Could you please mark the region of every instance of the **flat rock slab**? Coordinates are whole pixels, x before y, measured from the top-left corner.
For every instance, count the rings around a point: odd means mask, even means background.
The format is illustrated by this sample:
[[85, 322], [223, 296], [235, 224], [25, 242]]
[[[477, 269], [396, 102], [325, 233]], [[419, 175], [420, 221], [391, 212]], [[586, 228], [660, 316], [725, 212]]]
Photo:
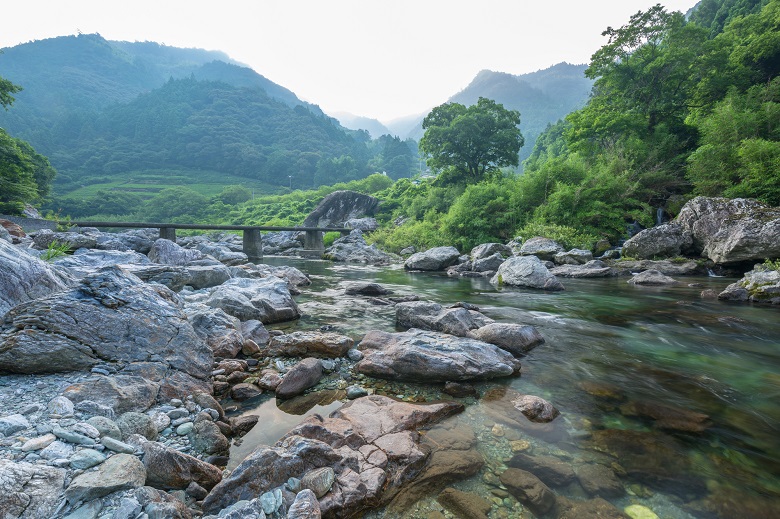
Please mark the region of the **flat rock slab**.
[[644, 286], [653, 286], [674, 285], [679, 283], [672, 278], [663, 274], [656, 270], [647, 270], [633, 276], [630, 280], [626, 281], [630, 284]]
[[354, 343], [350, 337], [334, 333], [320, 332], [307, 332], [300, 331], [272, 337], [266, 348], [260, 348], [260, 353], [264, 356], [276, 357], [280, 356], [293, 357], [337, 358], [345, 356]]
[[512, 354], [494, 345], [474, 339], [458, 337], [440, 333], [415, 329], [411, 329], [406, 332], [392, 333], [372, 331], [367, 334], [358, 346], [365, 357], [354, 367], [358, 372], [380, 378], [410, 381], [438, 382], [496, 378], [514, 375], [520, 371], [520, 363]]
[[65, 491], [65, 496], [70, 503], [74, 503], [96, 499], [117, 491], [137, 488], [144, 485], [146, 478], [146, 470], [143, 464], [136, 456], [128, 454], [116, 454], [97, 466], [96, 470], [83, 473], [74, 479]]

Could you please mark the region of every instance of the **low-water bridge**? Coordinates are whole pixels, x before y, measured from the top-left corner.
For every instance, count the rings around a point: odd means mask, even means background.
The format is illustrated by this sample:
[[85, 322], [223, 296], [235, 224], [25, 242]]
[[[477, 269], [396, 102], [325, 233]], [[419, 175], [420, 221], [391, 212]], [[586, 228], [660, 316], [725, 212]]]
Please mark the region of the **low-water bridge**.
[[113, 228], [159, 228], [159, 237], [176, 242], [176, 229], [243, 231], [243, 251], [249, 258], [261, 258], [263, 254], [262, 245], [262, 231], [297, 231], [305, 233], [304, 244], [304, 250], [315, 251], [324, 251], [323, 232], [339, 232], [342, 236], [350, 233], [352, 229], [342, 228], [314, 227], [271, 226], [231, 225], [191, 224], [169, 223], [125, 222], [79, 221], [70, 221], [71, 225], [80, 227]]

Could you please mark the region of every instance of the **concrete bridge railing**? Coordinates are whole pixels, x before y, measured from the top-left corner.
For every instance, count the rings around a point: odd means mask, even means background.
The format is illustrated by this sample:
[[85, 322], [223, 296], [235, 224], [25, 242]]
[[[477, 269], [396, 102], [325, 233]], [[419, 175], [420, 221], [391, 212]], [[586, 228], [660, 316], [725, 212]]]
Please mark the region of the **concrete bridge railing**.
[[327, 232], [340, 232], [342, 236], [350, 233], [352, 229], [342, 228], [300, 227], [270, 226], [226, 225], [164, 223], [133, 222], [71, 221], [71, 225], [80, 227], [113, 228], [158, 228], [160, 238], [176, 241], [176, 229], [214, 230], [243, 231], [243, 251], [249, 258], [261, 258], [263, 254], [262, 247], [262, 231], [295, 231], [304, 232], [304, 249], [312, 251], [324, 251], [323, 233]]

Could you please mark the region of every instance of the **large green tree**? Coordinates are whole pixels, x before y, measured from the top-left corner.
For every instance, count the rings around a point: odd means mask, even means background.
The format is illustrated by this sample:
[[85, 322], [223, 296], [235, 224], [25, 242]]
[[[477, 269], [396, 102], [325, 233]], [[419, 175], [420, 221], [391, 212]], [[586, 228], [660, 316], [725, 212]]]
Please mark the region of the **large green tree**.
[[429, 156], [426, 163], [432, 168], [444, 170], [447, 175], [472, 182], [478, 180], [502, 167], [517, 166], [519, 162], [519, 151], [525, 142], [519, 128], [521, 114], [515, 110], [509, 110], [492, 100], [480, 97], [476, 104], [468, 107], [458, 103], [446, 103], [435, 108], [425, 117], [422, 125], [425, 133], [419, 144], [421, 151]]

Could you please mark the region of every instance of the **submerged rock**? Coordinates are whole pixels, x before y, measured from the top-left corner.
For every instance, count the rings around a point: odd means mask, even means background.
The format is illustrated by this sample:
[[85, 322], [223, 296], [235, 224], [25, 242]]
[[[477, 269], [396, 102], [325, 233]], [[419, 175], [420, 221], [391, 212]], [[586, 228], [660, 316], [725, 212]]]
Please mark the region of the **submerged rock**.
[[492, 285], [505, 285], [535, 288], [552, 291], [565, 290], [560, 281], [551, 273], [538, 257], [534, 256], [515, 256], [505, 261], [499, 268], [496, 274], [490, 281]]
[[397, 380], [438, 382], [493, 378], [513, 375], [520, 371], [520, 363], [509, 353], [494, 345], [473, 339], [456, 337], [439, 333], [413, 329], [400, 333], [390, 333], [375, 331], [368, 332], [358, 347], [364, 354], [364, 358], [354, 367], [358, 372], [372, 376]]
[[609, 277], [617, 275], [617, 272], [602, 261], [598, 260], [591, 260], [586, 263], [581, 265], [574, 265], [570, 264], [564, 265], [560, 265], [550, 269], [550, 273], [558, 277], [575, 278], [584, 278]]
[[492, 506], [491, 502], [477, 494], [461, 491], [454, 488], [447, 488], [437, 496], [437, 501], [447, 509], [454, 513], [457, 517], [467, 517], [470, 519], [487, 519]]
[[554, 507], [556, 500], [555, 493], [537, 477], [531, 473], [517, 468], [509, 468], [500, 475], [500, 481], [515, 498], [522, 503], [530, 508], [533, 513], [538, 516], [543, 516]]

